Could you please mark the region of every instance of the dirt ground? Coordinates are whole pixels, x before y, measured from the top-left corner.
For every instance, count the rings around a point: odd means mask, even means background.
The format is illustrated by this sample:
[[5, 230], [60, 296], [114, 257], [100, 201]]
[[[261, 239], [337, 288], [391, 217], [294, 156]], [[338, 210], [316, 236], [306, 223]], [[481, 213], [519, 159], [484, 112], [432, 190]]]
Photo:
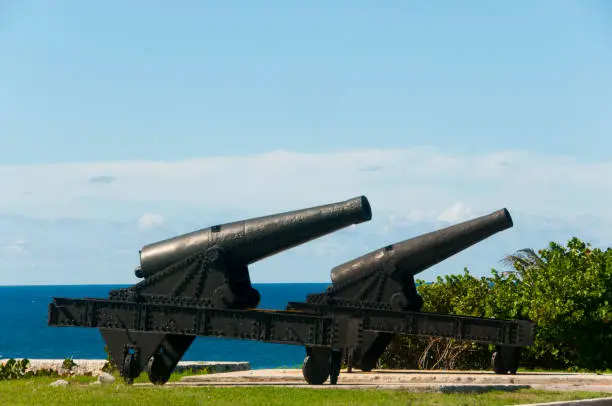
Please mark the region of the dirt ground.
[[[330, 385], [328, 380], [325, 384], [311, 387], [318, 389], [353, 389], [376, 388], [399, 389], [417, 391], [464, 391], [507, 390], [526, 388], [553, 390], [612, 392], [612, 375], [576, 373], [521, 373], [514, 375], [497, 375], [491, 372], [436, 372], [403, 370], [375, 370], [371, 372], [354, 371], [350, 373], [342, 370], [337, 385]], [[310, 386], [305, 382], [300, 369], [266, 369], [232, 372], [217, 374], [187, 376], [172, 385], [201, 386], [239, 386], [262, 385], [298, 387]]]

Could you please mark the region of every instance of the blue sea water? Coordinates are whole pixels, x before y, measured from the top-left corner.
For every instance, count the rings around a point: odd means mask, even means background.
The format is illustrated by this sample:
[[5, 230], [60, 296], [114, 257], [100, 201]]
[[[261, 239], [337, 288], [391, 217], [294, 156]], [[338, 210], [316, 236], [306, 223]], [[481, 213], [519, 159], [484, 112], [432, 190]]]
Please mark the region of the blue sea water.
[[[48, 358], [62, 359], [69, 357], [87, 359], [103, 359], [107, 356], [104, 351], [104, 343], [97, 329], [47, 326], [48, 306], [53, 297], [78, 298], [89, 297], [106, 298], [109, 290], [126, 286], [120, 285], [91, 285], [87, 286], [0, 286], [0, 358]], [[281, 367], [293, 367], [300, 366], [305, 355], [304, 347], [243, 340], [197, 337], [194, 343], [184, 356], [182, 360], [221, 361], [249, 361], [253, 369]], [[326, 288], [328, 284], [253, 284], [261, 293], [261, 302], [258, 308], [283, 309], [289, 301], [304, 301], [307, 294], [321, 292]]]

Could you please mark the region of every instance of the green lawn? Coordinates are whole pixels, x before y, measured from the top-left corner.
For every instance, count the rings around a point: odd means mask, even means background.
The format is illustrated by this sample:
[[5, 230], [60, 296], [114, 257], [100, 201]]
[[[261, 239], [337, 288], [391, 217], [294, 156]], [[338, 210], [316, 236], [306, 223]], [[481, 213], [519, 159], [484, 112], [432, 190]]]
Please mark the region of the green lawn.
[[165, 386], [161, 387], [147, 386], [129, 386], [120, 382], [105, 386], [89, 385], [94, 379], [90, 377], [69, 378], [70, 384], [64, 387], [50, 387], [49, 384], [58, 378], [41, 377], [28, 379], [0, 381], [0, 398], [4, 405], [56, 405], [79, 404], [112, 405], [140, 405], [155, 406], [208, 404], [237, 406], [242, 405], [360, 405], [364, 404], [373, 405], [506, 405], [592, 398], [605, 396], [607, 394], [583, 392], [551, 392], [528, 390], [522, 390], [514, 392], [492, 392], [477, 394], [412, 393], [399, 391], [369, 390], [316, 390], [305, 388], [262, 387], [222, 388], [202, 387], [194, 388]]

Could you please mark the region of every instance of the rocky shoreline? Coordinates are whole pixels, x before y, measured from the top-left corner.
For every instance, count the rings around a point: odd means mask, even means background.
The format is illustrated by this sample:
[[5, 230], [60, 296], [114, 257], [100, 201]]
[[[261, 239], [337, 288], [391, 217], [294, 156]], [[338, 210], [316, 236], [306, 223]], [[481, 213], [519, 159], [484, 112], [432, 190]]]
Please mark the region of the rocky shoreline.
[[[73, 375], [87, 375], [98, 376], [103, 372], [102, 369], [108, 361], [101, 359], [72, 359], [73, 367], [69, 370], [63, 367], [65, 359], [29, 359], [30, 363], [27, 370], [35, 372], [43, 369], [56, 371], [61, 374], [64, 373], [69, 373]], [[180, 361], [174, 372], [180, 372], [190, 370], [196, 372], [207, 370], [212, 373], [246, 371], [251, 370], [250, 362], [233, 362], [211, 361]], [[0, 359], [0, 365], [6, 363], [9, 359]], [[15, 358], [15, 361], [19, 361], [23, 358]]]

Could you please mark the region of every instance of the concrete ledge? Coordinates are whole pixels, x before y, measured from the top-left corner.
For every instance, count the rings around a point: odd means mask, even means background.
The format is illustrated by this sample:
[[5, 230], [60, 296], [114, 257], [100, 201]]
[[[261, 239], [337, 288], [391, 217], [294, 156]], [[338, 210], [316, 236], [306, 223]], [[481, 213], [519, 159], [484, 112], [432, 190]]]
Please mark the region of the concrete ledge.
[[[207, 369], [213, 373], [247, 371], [251, 369], [249, 362], [229, 362], [207, 361], [180, 361], [174, 372], [182, 372], [188, 370], [192, 370], [198, 372]], [[99, 375], [107, 361], [98, 359], [74, 359], [72, 360], [76, 365], [70, 372], [76, 375]], [[60, 373], [69, 372], [62, 367], [64, 359], [31, 359], [28, 370], [35, 371], [42, 369], [50, 369]], [[0, 364], [4, 364], [9, 359], [1, 359]], [[16, 362], [22, 360], [22, 358], [15, 358]]]

